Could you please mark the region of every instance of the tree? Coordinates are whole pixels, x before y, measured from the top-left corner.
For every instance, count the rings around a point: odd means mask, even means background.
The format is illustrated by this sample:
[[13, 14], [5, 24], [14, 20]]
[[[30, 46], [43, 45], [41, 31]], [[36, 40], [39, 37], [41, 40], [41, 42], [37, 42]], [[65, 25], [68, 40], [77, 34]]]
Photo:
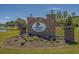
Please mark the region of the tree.
[[66, 19], [68, 15], [68, 12], [66, 11], [64, 11], [63, 14], [64, 19]]
[[66, 19], [66, 26], [72, 25], [72, 18], [69, 14], [68, 19]]
[[63, 15], [61, 11], [57, 11], [57, 15], [56, 13], [57, 17], [56, 19], [58, 19], [56, 21], [58, 26], [63, 26], [65, 22], [64, 17], [63, 19]]
[[74, 12], [71, 13], [73, 19], [75, 19], [76, 13]]
[[75, 17], [74, 21], [73, 19], [73, 24], [75, 27], [79, 27], [79, 17]]
[[16, 26], [19, 28], [26, 27], [26, 21], [24, 19], [18, 18], [16, 20]]
[[20, 36], [23, 37], [25, 36], [26, 32], [26, 21], [24, 19], [18, 18], [17, 17], [16, 24], [16, 25], [20, 31]]
[[10, 27], [14, 27], [16, 23], [14, 22], [16, 21], [10, 21], [6, 22], [6, 25]]
[[75, 16], [77, 14], [74, 12], [72, 12], [72, 16]]
[[61, 19], [62, 18], [62, 14], [61, 11], [57, 11], [57, 18]]

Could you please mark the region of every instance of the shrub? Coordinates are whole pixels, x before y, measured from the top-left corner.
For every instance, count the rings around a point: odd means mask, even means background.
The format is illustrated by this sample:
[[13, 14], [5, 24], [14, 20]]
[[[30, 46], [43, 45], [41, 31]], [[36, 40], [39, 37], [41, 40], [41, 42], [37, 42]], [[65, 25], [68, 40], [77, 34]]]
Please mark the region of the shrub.
[[14, 40], [15, 42], [19, 40], [16, 40], [18, 39]]
[[21, 45], [22, 46], [26, 43], [24, 42], [22, 42]]
[[39, 37], [38, 36], [34, 36], [33, 39], [37, 41], [39, 40]]
[[27, 34], [24, 38], [25, 41], [28, 41], [29, 36]]

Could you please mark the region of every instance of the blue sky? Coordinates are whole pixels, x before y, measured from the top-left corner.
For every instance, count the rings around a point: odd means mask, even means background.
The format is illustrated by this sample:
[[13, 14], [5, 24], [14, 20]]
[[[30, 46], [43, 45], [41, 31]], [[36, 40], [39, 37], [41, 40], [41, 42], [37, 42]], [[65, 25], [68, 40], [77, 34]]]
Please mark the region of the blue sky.
[[38, 4], [0, 4], [0, 23], [5, 23], [7, 21], [14, 20], [18, 17], [20, 17], [26, 19], [32, 12], [32, 15], [36, 17], [36, 16], [40, 16], [45, 17], [47, 13], [49, 13], [51, 9], [58, 10], [66, 11], [64, 10], [66, 10], [70, 13], [74, 11], [75, 11], [78, 16], [79, 14], [79, 5], [74, 5], [70, 4], [64, 5], [60, 4], [62, 5], [56, 4], [40, 4], [42, 5]]

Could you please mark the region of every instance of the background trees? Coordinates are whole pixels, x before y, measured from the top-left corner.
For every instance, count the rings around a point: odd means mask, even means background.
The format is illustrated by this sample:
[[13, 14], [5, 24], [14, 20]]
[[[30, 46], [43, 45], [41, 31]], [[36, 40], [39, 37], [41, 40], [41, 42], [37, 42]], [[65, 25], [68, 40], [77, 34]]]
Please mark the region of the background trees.
[[[76, 15], [76, 12], [69, 13], [68, 11], [63, 11], [63, 12], [60, 10], [55, 13], [56, 17], [56, 22], [57, 26], [63, 26], [66, 22], [67, 17], [70, 15], [71, 15], [73, 25], [76, 27], [79, 27], [79, 16]], [[26, 20], [21, 18], [17, 18], [16, 20], [12, 21], [10, 21], [6, 22], [6, 26], [10, 27], [14, 27], [19, 26], [17, 27], [26, 26]], [[54, 11], [51, 12], [54, 13]]]
[[6, 26], [9, 27], [19, 27], [24, 26], [22, 27], [26, 26], [26, 21], [25, 20], [21, 18], [17, 18], [16, 20], [12, 21], [10, 21], [6, 22]]
[[57, 10], [56, 17], [57, 26], [63, 26], [66, 22], [66, 20], [69, 16], [70, 15], [72, 19], [72, 23], [75, 27], [79, 27], [79, 16], [76, 15], [76, 12], [68, 13], [68, 11], [62, 11], [64, 12], [58, 11]]
[[14, 27], [16, 23], [14, 22], [16, 21], [8, 21], [7, 23], [6, 21], [6, 26], [13, 27]]

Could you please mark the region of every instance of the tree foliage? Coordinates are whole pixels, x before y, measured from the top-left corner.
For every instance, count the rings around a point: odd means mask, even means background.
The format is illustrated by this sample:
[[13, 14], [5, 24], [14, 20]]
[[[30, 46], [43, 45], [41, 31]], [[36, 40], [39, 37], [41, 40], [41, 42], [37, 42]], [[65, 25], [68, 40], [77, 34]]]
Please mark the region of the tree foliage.
[[[60, 9], [59, 12], [58, 10], [56, 14], [55, 12], [56, 20], [56, 22], [57, 26], [61, 26], [62, 25], [63, 26], [66, 22], [66, 21], [69, 16], [70, 15], [72, 19], [72, 24], [77, 27], [79, 27], [79, 16], [76, 15], [76, 12], [68, 13], [68, 11], [63, 11], [63, 13]], [[12, 26], [22, 27], [26, 27], [26, 20], [25, 20], [21, 18], [18, 18], [14, 21], [10, 21], [6, 22], [6, 25], [9, 26], [14, 27]], [[51, 11], [52, 15], [54, 12], [52, 9]]]
[[19, 28], [26, 27], [26, 21], [25, 20], [21, 18], [17, 18], [16, 21], [16, 26]]
[[[67, 21], [70, 21], [70, 18], [69, 17], [71, 16], [72, 21], [71, 21], [74, 26], [79, 27], [79, 16], [76, 15], [76, 12], [73, 12], [71, 14], [68, 13], [68, 11], [65, 11], [63, 13], [61, 11], [57, 11], [57, 13], [56, 13], [56, 23], [57, 23], [57, 26], [61, 26], [62, 25], [63, 26], [65, 23], [67, 23]], [[66, 20], [68, 20], [66, 21]], [[69, 18], [69, 19], [68, 19]]]

